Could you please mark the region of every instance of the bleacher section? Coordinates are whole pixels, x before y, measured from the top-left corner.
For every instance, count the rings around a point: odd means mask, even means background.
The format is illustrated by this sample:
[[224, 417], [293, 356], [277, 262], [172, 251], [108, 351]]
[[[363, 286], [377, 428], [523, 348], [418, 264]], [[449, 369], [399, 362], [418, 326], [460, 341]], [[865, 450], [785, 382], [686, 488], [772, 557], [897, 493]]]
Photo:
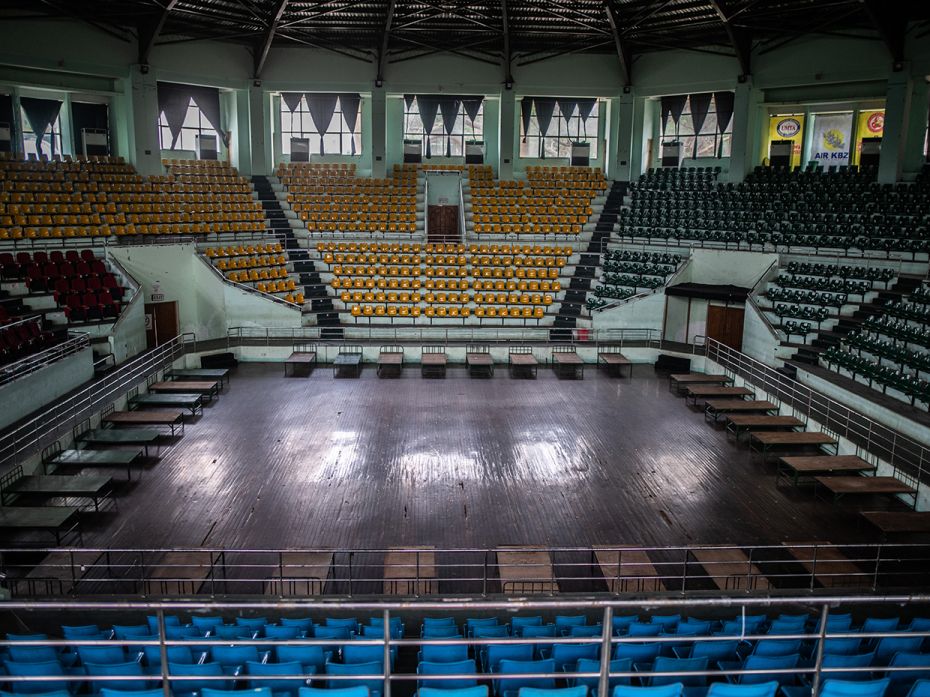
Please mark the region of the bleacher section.
[[607, 184], [602, 170], [582, 167], [528, 167], [526, 180], [494, 180], [490, 166], [469, 166], [466, 199], [466, 219], [477, 235], [580, 235], [594, 213], [593, 201], [607, 190]]
[[319, 242], [316, 248], [323, 265], [332, 277], [328, 283], [341, 305], [339, 309], [356, 317], [415, 318], [481, 321], [485, 319], [531, 321], [539, 323], [547, 318], [547, 309], [556, 304], [575, 253], [570, 246], [421, 244], [415, 243], [331, 243]]
[[24, 160], [0, 152], [0, 239], [12, 241], [81, 238], [101, 239], [115, 237], [129, 241], [142, 237], [192, 235], [202, 237], [257, 232], [266, 229], [261, 204], [254, 199], [250, 184], [232, 168], [221, 162], [165, 160], [167, 175], [145, 178], [120, 158]]
[[0, 366], [4, 366], [55, 345], [65, 338], [64, 334], [51, 331], [44, 329], [41, 317], [26, 318], [13, 321], [6, 315], [2, 305], [0, 305]]
[[287, 192], [287, 201], [310, 233], [399, 233], [412, 234], [418, 231], [417, 218], [418, 196], [420, 190], [416, 170], [395, 168], [391, 177], [383, 179], [358, 177], [355, 173], [355, 165], [335, 165], [294, 163], [282, 164], [277, 168], [277, 175]]
[[814, 168], [796, 171], [759, 167], [739, 184], [717, 182], [718, 169], [704, 168], [651, 170], [631, 185], [631, 204], [622, 213], [616, 230], [623, 239], [707, 242], [759, 250], [773, 246], [821, 250], [896, 253], [912, 257], [927, 254], [930, 248], [927, 223], [930, 219], [930, 197], [927, 180], [892, 185], [876, 183], [874, 172], [847, 168], [837, 171]]
[[288, 255], [280, 242], [268, 242], [235, 246], [205, 247], [204, 254], [227, 279], [235, 283], [248, 285], [263, 293], [274, 294], [288, 302], [304, 304], [304, 293], [297, 290], [297, 282], [290, 276]]
[[[273, 694], [295, 697], [377, 697], [384, 689], [387, 675], [393, 692], [439, 697], [583, 697], [596, 694], [605, 674], [613, 697], [644, 695], [672, 697], [762, 697], [810, 695], [813, 682], [821, 682], [820, 696], [926, 697], [930, 654], [926, 653], [928, 620], [887, 614], [885, 608], [849, 610], [839, 607], [820, 618], [809, 612], [692, 614], [616, 612], [605, 633], [600, 615], [544, 613], [497, 616], [481, 612], [460, 616], [320, 616], [191, 615], [189, 621], [173, 614], [121, 616], [115, 625], [101, 612], [81, 616], [81, 623], [9, 633], [3, 657], [9, 692], [23, 694], [101, 693], [106, 697], [158, 694], [232, 696], [244, 689], [250, 694]], [[605, 635], [610, 655], [601, 675]], [[41, 644], [51, 638], [65, 642], [59, 645]], [[159, 647], [158, 636], [175, 643]]]
[[604, 307], [614, 300], [624, 300], [644, 291], [655, 290], [665, 285], [681, 264], [682, 260], [678, 254], [643, 252], [619, 249], [605, 251], [602, 256], [600, 282], [593, 290], [594, 297], [589, 297], [586, 301], [586, 308], [591, 311]]

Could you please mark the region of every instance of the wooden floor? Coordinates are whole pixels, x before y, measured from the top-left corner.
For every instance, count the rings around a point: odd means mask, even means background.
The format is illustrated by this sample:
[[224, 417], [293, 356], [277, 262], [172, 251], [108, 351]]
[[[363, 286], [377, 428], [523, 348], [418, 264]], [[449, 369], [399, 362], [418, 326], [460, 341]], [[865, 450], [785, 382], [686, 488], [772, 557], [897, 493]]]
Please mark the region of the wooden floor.
[[469, 380], [463, 368], [452, 367], [446, 380], [422, 380], [414, 369], [398, 380], [378, 380], [373, 366], [366, 366], [359, 380], [333, 380], [330, 370], [316, 370], [310, 378], [283, 378], [280, 364], [241, 364], [226, 391], [189, 424], [185, 434], [120, 498], [119, 511], [86, 520], [84, 545], [148, 547], [209, 545], [260, 548], [335, 546], [365, 548], [407, 545], [464, 546], [518, 545], [655, 545], [709, 543], [777, 544], [790, 539], [829, 539], [835, 543], [877, 539], [870, 526], [860, 526], [855, 512], [818, 501], [808, 489], [775, 488], [773, 464], [764, 466], [696, 410], [668, 391], [666, 377], [657, 377], [649, 366], [637, 366], [632, 379], [609, 378], [590, 371], [583, 381], [560, 381], [547, 369], [535, 381], [511, 380], [503, 370], [490, 380]]

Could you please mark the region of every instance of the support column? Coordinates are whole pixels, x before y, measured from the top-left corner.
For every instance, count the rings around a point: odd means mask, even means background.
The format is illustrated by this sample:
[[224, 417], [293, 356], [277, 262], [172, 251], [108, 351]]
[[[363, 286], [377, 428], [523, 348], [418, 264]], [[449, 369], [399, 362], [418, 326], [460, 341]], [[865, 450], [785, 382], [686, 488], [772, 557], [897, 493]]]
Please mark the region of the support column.
[[898, 72], [892, 72], [889, 76], [886, 97], [884, 129], [882, 140], [878, 177], [879, 183], [892, 183], [898, 181], [902, 174], [907, 145], [913, 85], [909, 72], [909, 65], [905, 65], [905, 69]]
[[[635, 180], [645, 171], [648, 160], [648, 152], [650, 147], [655, 147], [652, 138], [654, 127], [654, 119], [651, 110], [647, 110], [647, 100], [634, 98], [629, 109], [631, 124], [630, 142], [631, 143], [628, 180]], [[623, 111], [621, 111], [620, 117], [622, 128]]]
[[235, 101], [236, 127], [233, 137], [235, 141], [235, 157], [232, 162], [237, 168], [241, 175], [249, 177], [253, 174], [252, 168], [250, 115], [249, 102], [249, 91], [245, 89], [239, 89], [234, 92]]
[[630, 182], [631, 176], [634, 147], [642, 147], [643, 137], [641, 131], [638, 138], [634, 138], [634, 96], [632, 90], [611, 101], [611, 116], [609, 124], [613, 146], [609, 154], [608, 165], [608, 177], [617, 181]]
[[386, 153], [387, 122], [386, 105], [386, 91], [384, 87], [374, 87], [372, 91], [371, 106], [371, 120], [372, 178], [385, 178], [387, 170]]
[[252, 175], [268, 175], [272, 173], [268, 160], [267, 149], [270, 134], [269, 123], [266, 117], [265, 93], [260, 83], [253, 82], [248, 89], [248, 135]]
[[131, 129], [129, 135], [130, 147], [129, 158], [138, 172], [144, 175], [155, 175], [163, 173], [159, 143], [157, 122], [159, 117], [156, 78], [151, 72], [143, 74], [138, 65], [131, 66], [130, 86], [131, 90]]
[[513, 163], [515, 148], [514, 138], [516, 119], [515, 109], [516, 105], [516, 96], [513, 89], [506, 89], [501, 92], [500, 99], [500, 111], [497, 166], [499, 179], [513, 179]]
[[923, 75], [915, 77], [912, 81], [911, 107], [909, 117], [903, 163], [903, 176], [919, 174], [927, 160], [925, 150], [925, 139], [930, 111], [930, 86]]
[[757, 138], [758, 113], [760, 109], [761, 97], [761, 91], [754, 89], [751, 77], [747, 77], [745, 81], [737, 84], [735, 91], [729, 179], [732, 182], [741, 182], [752, 169], [755, 163], [756, 153], [758, 149]]

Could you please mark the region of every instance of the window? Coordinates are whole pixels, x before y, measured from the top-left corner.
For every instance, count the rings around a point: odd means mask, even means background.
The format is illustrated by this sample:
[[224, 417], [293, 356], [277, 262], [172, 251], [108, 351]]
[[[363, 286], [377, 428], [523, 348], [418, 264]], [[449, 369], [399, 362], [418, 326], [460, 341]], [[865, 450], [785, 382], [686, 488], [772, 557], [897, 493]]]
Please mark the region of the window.
[[200, 134], [205, 135], [211, 135], [217, 138], [217, 144], [219, 148], [222, 140], [219, 135], [202, 112], [191, 98], [177, 143], [172, 148], [172, 135], [163, 111], [160, 113], [158, 122], [160, 146], [162, 150], [177, 150], [196, 151], [197, 147], [196, 136]]
[[[441, 110], [437, 111], [429, 142], [431, 156], [442, 157], [447, 155], [447, 141], [449, 146], [448, 152], [451, 157], [464, 157], [465, 142], [474, 140], [483, 141], [483, 99], [473, 122], [460, 103], [451, 135], [447, 137]], [[425, 132], [416, 97], [408, 105], [405, 100], [404, 127], [404, 140], [421, 140], [423, 144], [423, 156], [427, 153]]]
[[[280, 117], [282, 140], [282, 152], [288, 156], [291, 152], [291, 138], [307, 138], [309, 142], [309, 154], [320, 155], [320, 135], [310, 115], [306, 97], [301, 97], [298, 107], [292, 113], [282, 98], [281, 102]], [[324, 152], [328, 155], [359, 155], [362, 151], [360, 127], [362, 114], [357, 115], [354, 132], [350, 129], [343, 115], [341, 99], [339, 99], [323, 140]]]
[[711, 98], [709, 109], [699, 133], [695, 133], [693, 117], [691, 107], [691, 97], [688, 96], [680, 119], [676, 125], [670, 114], [662, 126], [663, 141], [677, 140], [681, 144], [680, 153], [681, 158], [711, 158], [729, 157], [731, 150], [732, 128], [732, 116], [723, 134], [719, 133], [717, 116], [716, 97]]
[[[45, 133], [42, 139], [42, 154], [49, 157], [62, 153], [61, 125], [59, 114]], [[36, 145], [36, 138], [28, 119], [24, 110], [21, 110], [21, 118], [24, 152], [27, 155], [39, 155]]]
[[567, 121], [563, 116], [560, 102], [556, 102], [551, 119], [545, 134], [540, 133], [535, 104], [532, 109], [528, 130], [524, 133], [521, 119], [521, 127], [520, 158], [571, 158], [572, 142], [590, 142], [590, 157], [594, 160], [598, 155], [599, 111], [599, 101], [595, 100], [592, 110], [587, 119], [583, 120], [576, 105]]

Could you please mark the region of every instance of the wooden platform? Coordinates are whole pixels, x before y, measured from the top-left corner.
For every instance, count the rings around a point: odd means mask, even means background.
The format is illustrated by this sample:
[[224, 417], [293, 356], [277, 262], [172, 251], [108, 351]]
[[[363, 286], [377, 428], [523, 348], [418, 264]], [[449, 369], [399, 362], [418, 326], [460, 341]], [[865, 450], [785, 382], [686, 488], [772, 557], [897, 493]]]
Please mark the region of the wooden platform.
[[230, 370], [227, 368], [201, 368], [199, 369], [172, 369], [166, 372], [166, 378], [173, 380], [214, 380], [219, 381], [221, 390], [228, 384]]
[[632, 361], [620, 352], [620, 347], [600, 347], [598, 351], [597, 358], [598, 367], [603, 370], [608, 375], [615, 377], [622, 377], [624, 368], [629, 368], [629, 376], [632, 377]]
[[445, 378], [447, 366], [447, 355], [443, 346], [424, 346], [421, 355], [421, 377], [428, 378]]
[[[869, 576], [864, 574], [863, 570], [850, 561], [841, 550], [824, 541], [819, 543], [811, 542], [782, 542], [788, 551], [824, 588], [843, 587], [867, 587], [869, 583]], [[814, 544], [824, 545], [816, 548], [802, 546]]]
[[533, 352], [532, 347], [526, 346], [521, 346], [517, 347], [511, 347], [508, 354], [509, 373], [512, 378], [524, 378], [535, 379], [537, 375], [538, 362]]
[[141, 426], [168, 427], [172, 436], [178, 431], [183, 434], [184, 430], [183, 412], [179, 410], [142, 410], [140, 411], [117, 411], [102, 415], [102, 422], [108, 424], [116, 426]]
[[733, 433], [738, 440], [742, 433], [753, 430], [757, 431], [766, 430], [792, 430], [796, 428], [803, 428], [806, 424], [801, 420], [791, 415], [763, 414], [725, 414], [725, 422], [727, 431]]
[[745, 387], [706, 385], [694, 385], [686, 387], [685, 394], [686, 401], [690, 399], [695, 406], [698, 401], [705, 401], [709, 399], [720, 398], [751, 397], [754, 393], [749, 389]]
[[400, 346], [382, 346], [379, 352], [376, 371], [379, 378], [397, 378], [401, 376], [403, 370], [404, 360], [404, 349]]
[[725, 385], [733, 383], [733, 379], [726, 375], [722, 374], [710, 374], [691, 372], [693, 373], [685, 373], [671, 374], [668, 376], [669, 388], [680, 395], [684, 395], [684, 389], [690, 385], [708, 384]]
[[706, 400], [704, 410], [705, 418], [717, 422], [721, 416], [733, 415], [755, 416], [766, 415], [778, 409], [778, 405], [766, 400], [726, 399], [715, 400]]
[[471, 345], [466, 348], [466, 368], [470, 377], [475, 378], [491, 378], [494, 374], [494, 362], [490, 352], [490, 347], [482, 345]]
[[595, 558], [602, 574], [607, 582], [608, 590], [613, 593], [661, 592], [667, 590], [648, 554], [640, 550], [627, 550], [615, 547], [607, 548], [595, 546]]
[[553, 593], [558, 591], [558, 586], [549, 552], [544, 550], [534, 551], [513, 551], [497, 550], [497, 568], [500, 578], [502, 593], [507, 594], [526, 594]]
[[782, 477], [789, 479], [794, 486], [798, 486], [804, 478], [812, 482], [816, 475], [844, 473], [856, 473], [873, 472], [877, 467], [855, 455], [817, 455], [813, 456], [806, 456], [782, 457], [778, 459], [778, 466], [776, 476], [776, 486]]
[[836, 451], [837, 439], [823, 432], [811, 431], [749, 431], [750, 451], [760, 452], [763, 462], [772, 451], [782, 451], [787, 450], [793, 452], [831, 447]]
[[210, 552], [167, 552], [154, 559], [148, 559], [149, 567], [146, 572], [147, 580], [143, 582], [144, 592], [149, 595], [176, 596], [196, 595], [206, 580], [210, 578], [213, 565]]
[[914, 497], [914, 504], [916, 508], [916, 489], [893, 476], [816, 476], [815, 480], [832, 495], [834, 503], [848, 496], [863, 495], [906, 495]]
[[715, 548], [698, 548], [693, 553], [694, 558], [702, 565], [718, 588], [725, 591], [739, 590], [744, 591], [758, 591], [771, 589], [771, 585], [768, 580], [759, 569], [741, 549]]
[[167, 381], [157, 382], [153, 383], [148, 386], [149, 391], [154, 393], [171, 394], [185, 394], [185, 393], [202, 395], [208, 402], [219, 395], [220, 382], [213, 380], [193, 380], [177, 381], [169, 380]]
[[427, 546], [414, 551], [391, 551], [384, 556], [383, 577], [383, 593], [387, 595], [418, 595], [439, 593], [439, 583], [434, 548]]
[[860, 514], [884, 534], [909, 533], [930, 533], [930, 511], [919, 512], [913, 511], [865, 511]]
[[264, 584], [264, 593], [274, 595], [303, 597], [316, 594], [322, 594], [332, 566], [333, 558], [333, 552], [286, 552], [281, 554], [280, 566]]
[[577, 353], [574, 346], [554, 346], [551, 353], [553, 370], [559, 379], [583, 379], [584, 373], [584, 362]]
[[289, 376], [300, 377], [308, 377], [317, 365], [317, 355], [316, 351], [294, 351], [284, 360], [284, 373], [285, 377]]

